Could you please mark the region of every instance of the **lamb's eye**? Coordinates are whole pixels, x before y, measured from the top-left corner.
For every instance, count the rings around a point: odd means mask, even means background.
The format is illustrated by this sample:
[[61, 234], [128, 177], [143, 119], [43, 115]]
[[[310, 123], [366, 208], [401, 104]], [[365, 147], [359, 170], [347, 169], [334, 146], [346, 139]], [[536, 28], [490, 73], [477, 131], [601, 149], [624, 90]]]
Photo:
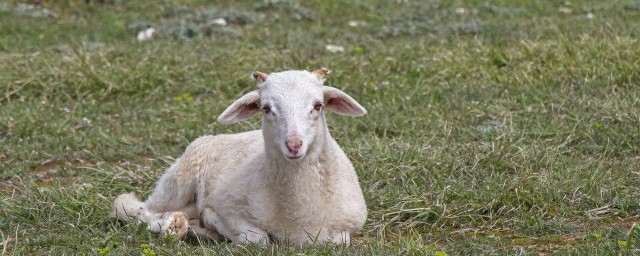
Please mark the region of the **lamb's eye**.
[[314, 109], [317, 111], [318, 111], [322, 108], [323, 104], [321, 103], [317, 103], [314, 105]]
[[263, 110], [265, 114], [267, 114], [271, 113], [271, 109], [270, 106], [266, 105], [262, 107], [262, 111]]

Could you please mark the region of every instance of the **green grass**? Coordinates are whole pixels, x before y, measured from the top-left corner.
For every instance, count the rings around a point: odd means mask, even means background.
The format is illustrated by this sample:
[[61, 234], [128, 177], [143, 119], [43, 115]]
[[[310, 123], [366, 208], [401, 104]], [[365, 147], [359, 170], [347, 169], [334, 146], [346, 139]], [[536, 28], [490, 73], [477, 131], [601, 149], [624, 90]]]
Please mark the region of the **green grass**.
[[[640, 1], [341, 1], [217, 1], [216, 5], [204, 0], [160, 1], [63, 1], [43, 1], [53, 15], [42, 17], [41, 10], [19, 11], [20, 1], [0, 1], [0, 239], [2, 254], [97, 254], [107, 248], [110, 254], [307, 254], [447, 254], [451, 255], [494, 254], [639, 254], [640, 228], [631, 228], [640, 219]], [[363, 118], [328, 117], [333, 134], [356, 167], [370, 212], [366, 226], [351, 246], [299, 249], [280, 244], [263, 248], [195, 241], [177, 242], [148, 232], [142, 225], [120, 223], [107, 217], [114, 197], [130, 190], [146, 197], [161, 173], [194, 139], [202, 135], [245, 131], [259, 127], [259, 118], [233, 126], [220, 125], [214, 120], [233, 100], [256, 86], [248, 77], [255, 70], [269, 72], [290, 69], [312, 69], [322, 66], [333, 69], [327, 83], [347, 91], [370, 112]], [[135, 38], [137, 30], [149, 24], [159, 29], [157, 39], [139, 43]], [[228, 18], [230, 25], [224, 28], [208, 26], [206, 21], [217, 16]], [[330, 53], [323, 48], [329, 43], [345, 46], [344, 53]], [[349, 27], [350, 20], [364, 21], [364, 26]]]

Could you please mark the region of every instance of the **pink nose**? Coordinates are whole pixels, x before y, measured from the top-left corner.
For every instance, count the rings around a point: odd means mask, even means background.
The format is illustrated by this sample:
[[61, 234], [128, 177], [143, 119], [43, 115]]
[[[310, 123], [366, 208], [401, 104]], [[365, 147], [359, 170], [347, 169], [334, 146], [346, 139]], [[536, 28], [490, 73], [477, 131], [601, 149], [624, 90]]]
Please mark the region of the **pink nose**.
[[294, 154], [294, 155], [298, 154], [299, 151], [302, 145], [302, 140], [297, 136], [299, 135], [290, 135], [286, 141], [286, 145], [290, 153]]

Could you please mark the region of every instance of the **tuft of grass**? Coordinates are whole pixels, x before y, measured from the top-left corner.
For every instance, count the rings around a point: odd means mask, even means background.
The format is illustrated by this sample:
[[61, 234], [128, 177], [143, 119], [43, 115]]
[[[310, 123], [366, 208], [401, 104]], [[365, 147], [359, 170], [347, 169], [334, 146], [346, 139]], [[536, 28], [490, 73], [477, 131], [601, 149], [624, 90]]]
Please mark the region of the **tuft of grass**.
[[[639, 50], [640, 14], [634, 1], [525, 2], [505, 1], [308, 1], [221, 1], [214, 3], [201, 0], [159, 1], [45, 1], [39, 6], [12, 0], [0, 3], [0, 228], [2, 254], [250, 254], [427, 254], [431, 255], [510, 254], [635, 254], [640, 250], [638, 220], [640, 189], [640, 73]], [[259, 117], [231, 127], [215, 123], [216, 117], [232, 101], [255, 86], [248, 76], [255, 70], [269, 72], [287, 69], [312, 69], [324, 65], [334, 70], [326, 83], [345, 90], [369, 110], [364, 118], [345, 118], [329, 113], [331, 131], [357, 169], [370, 212], [367, 223], [350, 246], [324, 246], [302, 249], [276, 244], [266, 248], [194, 240], [176, 241], [148, 232], [143, 225], [116, 222], [108, 217], [114, 196], [132, 191], [145, 198], [165, 168], [179, 156], [189, 142], [203, 135], [244, 131], [259, 128]], [[155, 39], [138, 43], [136, 33], [150, 25], [157, 29]], [[343, 46], [346, 51], [334, 54], [325, 50], [327, 44]], [[212, 26], [211, 19], [224, 18], [228, 26]]]

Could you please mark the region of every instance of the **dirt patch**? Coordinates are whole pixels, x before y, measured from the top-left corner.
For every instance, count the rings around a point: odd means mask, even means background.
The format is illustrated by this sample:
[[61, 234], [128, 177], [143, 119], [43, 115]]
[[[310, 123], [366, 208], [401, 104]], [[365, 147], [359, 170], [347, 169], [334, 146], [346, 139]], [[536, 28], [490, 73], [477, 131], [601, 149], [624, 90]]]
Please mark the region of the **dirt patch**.
[[0, 155], [0, 164], [4, 164], [12, 162], [13, 159], [4, 155]]
[[640, 220], [640, 218], [638, 217], [634, 217], [625, 219], [618, 217], [617, 217], [610, 220], [604, 221], [601, 222], [596, 225], [598, 228], [603, 228], [624, 229], [630, 229], [636, 223]]
[[61, 165], [59, 160], [56, 158], [51, 158], [46, 160], [31, 168], [31, 172], [34, 173], [44, 173], [56, 169]]

